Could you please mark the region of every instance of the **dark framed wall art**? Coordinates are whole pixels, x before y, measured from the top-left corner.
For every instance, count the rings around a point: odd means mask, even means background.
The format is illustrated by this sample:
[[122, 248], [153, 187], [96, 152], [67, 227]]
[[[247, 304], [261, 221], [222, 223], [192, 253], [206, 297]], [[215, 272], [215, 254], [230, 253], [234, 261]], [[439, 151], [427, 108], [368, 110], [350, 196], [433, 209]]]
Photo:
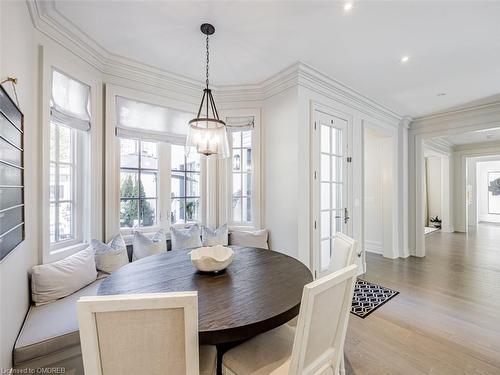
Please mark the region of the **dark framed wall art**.
[[18, 107], [6, 92], [2, 86], [0, 86], [0, 261], [4, 258], [25, 238], [24, 210], [24, 116]]

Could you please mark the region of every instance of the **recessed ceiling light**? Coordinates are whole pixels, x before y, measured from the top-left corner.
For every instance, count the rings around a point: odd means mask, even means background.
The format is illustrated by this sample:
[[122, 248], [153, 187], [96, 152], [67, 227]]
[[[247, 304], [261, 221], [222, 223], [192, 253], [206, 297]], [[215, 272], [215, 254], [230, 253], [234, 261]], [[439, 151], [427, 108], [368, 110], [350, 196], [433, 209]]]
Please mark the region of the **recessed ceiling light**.
[[401, 63], [407, 63], [409, 60], [409, 56], [403, 56], [400, 60]]
[[348, 12], [349, 11], [351, 10], [353, 6], [352, 2], [346, 2], [344, 5], [344, 11]]

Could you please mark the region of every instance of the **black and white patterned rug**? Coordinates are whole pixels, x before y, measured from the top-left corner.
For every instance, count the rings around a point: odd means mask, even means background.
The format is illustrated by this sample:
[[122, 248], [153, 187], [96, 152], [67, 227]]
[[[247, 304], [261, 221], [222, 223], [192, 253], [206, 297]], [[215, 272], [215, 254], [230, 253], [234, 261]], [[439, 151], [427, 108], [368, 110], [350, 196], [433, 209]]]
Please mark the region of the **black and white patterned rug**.
[[359, 279], [357, 279], [355, 287], [351, 310], [351, 313], [361, 318], [365, 318], [374, 311], [392, 298], [399, 294], [399, 292], [388, 288]]

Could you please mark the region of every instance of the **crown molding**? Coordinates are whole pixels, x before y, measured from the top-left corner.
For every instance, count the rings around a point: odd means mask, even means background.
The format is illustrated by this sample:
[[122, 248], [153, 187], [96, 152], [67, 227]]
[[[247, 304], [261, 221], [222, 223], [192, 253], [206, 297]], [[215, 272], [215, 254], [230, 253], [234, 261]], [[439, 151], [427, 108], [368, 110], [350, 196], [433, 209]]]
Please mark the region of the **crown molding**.
[[360, 111], [371, 115], [385, 121], [389, 120], [390, 122], [399, 126], [403, 118], [403, 116], [393, 111], [379, 103], [367, 97], [350, 87], [332, 78], [309, 65], [303, 62], [298, 62], [299, 81], [299, 85], [312, 90], [324, 96], [331, 98], [356, 109]]
[[431, 115], [417, 118], [412, 121], [410, 125], [410, 130], [415, 134], [421, 134], [436, 133], [451, 130], [456, 130], [457, 132], [464, 131], [463, 129], [474, 130], [497, 126], [500, 124], [500, 101], [456, 110], [452, 110]]
[[426, 148], [431, 149], [429, 150], [440, 152], [438, 153], [450, 154], [453, 150], [453, 144], [447, 140], [443, 138], [430, 138], [432, 139], [427, 139], [425, 140], [425, 144]]
[[39, 32], [69, 51], [102, 73], [107, 75], [124, 78], [168, 90], [172, 90], [184, 95], [199, 99], [200, 89], [205, 85], [201, 82], [160, 69], [126, 58], [110, 53], [82, 31], [72, 22], [61, 14], [55, 6], [54, 1], [26, 0], [33, 25]]
[[461, 145], [457, 145], [453, 146], [453, 151], [457, 152], [464, 151], [478, 150], [487, 151], [493, 151], [494, 154], [495, 152], [500, 155], [500, 141], [496, 140], [495, 141], [483, 142], [468, 144]]
[[[41, 33], [80, 58], [103, 74], [109, 76], [121, 78], [145, 84], [165, 90], [169, 90], [185, 97], [199, 100], [200, 91], [205, 85], [201, 82], [130, 59], [110, 53], [58, 11], [53, 0], [26, 0], [34, 27]], [[407, 126], [403, 116], [376, 102], [303, 62], [298, 62], [261, 82], [251, 85], [213, 86], [214, 95], [221, 104], [239, 102], [261, 102], [290, 88], [300, 86], [347, 105], [382, 120], [398, 125]]]

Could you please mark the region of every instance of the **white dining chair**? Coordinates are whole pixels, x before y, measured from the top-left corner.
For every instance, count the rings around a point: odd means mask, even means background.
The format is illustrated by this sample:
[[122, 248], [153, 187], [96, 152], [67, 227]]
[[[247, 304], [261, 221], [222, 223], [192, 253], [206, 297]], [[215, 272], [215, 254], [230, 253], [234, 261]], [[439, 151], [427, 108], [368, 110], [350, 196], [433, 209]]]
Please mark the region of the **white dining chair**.
[[211, 375], [216, 373], [216, 349], [212, 346], [198, 346], [198, 311], [197, 292], [180, 292], [178, 293], [168, 293], [83, 297], [79, 299], [77, 306], [82, 354], [85, 374], [97, 375], [146, 374], [153, 375], [177, 374], [196, 375]]
[[[357, 250], [357, 241], [346, 235], [342, 233], [338, 232], [335, 235], [333, 242], [333, 247], [332, 256], [329, 263], [328, 272], [333, 272], [341, 269], [353, 264], [356, 264]], [[297, 317], [293, 319], [286, 323], [294, 328], [297, 324], [298, 320]]]
[[310, 375], [339, 374], [340, 362], [352, 300], [357, 271], [357, 265], [351, 265], [343, 269], [332, 273], [304, 286], [297, 328], [285, 325], [260, 335], [230, 350], [224, 354], [222, 364], [222, 371], [224, 375]]
[[353, 264], [356, 264], [357, 255], [358, 242], [352, 238], [342, 233], [338, 232], [335, 235], [333, 242], [333, 247], [332, 256], [330, 260], [329, 267], [329, 272], [334, 272]]
[[[358, 255], [357, 251], [358, 247], [358, 242], [352, 238], [340, 232], [337, 232], [334, 239], [332, 257], [329, 264], [329, 272], [334, 272], [353, 264], [356, 264], [356, 260]], [[345, 375], [345, 357], [342, 351], [340, 366], [340, 370], [339, 371], [340, 375]]]

